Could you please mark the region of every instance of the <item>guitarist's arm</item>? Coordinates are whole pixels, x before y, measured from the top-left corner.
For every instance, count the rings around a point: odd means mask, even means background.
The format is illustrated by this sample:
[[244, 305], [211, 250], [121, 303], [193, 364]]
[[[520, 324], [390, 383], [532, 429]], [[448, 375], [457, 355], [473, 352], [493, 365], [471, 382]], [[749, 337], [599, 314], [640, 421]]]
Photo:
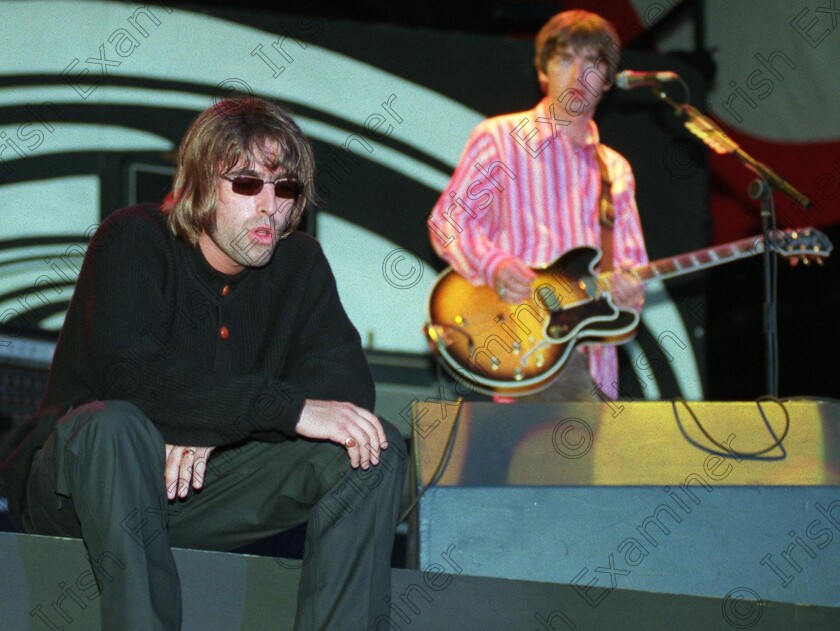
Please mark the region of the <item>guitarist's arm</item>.
[[641, 311], [644, 303], [645, 292], [643, 284], [629, 270], [634, 267], [648, 264], [648, 257], [635, 198], [635, 180], [629, 164], [621, 155], [606, 147], [607, 158], [613, 181], [611, 192], [616, 211], [616, 218], [613, 233], [613, 269], [616, 270], [611, 277], [612, 288], [611, 293], [614, 303], [620, 308]]
[[450, 181], [436, 203], [427, 221], [431, 243], [437, 254], [473, 285], [486, 285], [497, 289], [495, 282], [502, 267], [516, 259], [496, 244], [499, 231], [497, 216], [504, 202], [497, 188], [501, 179], [506, 187], [510, 185], [499, 168], [494, 172], [497, 179], [493, 181], [475, 165], [504, 164], [491, 134], [486, 128], [486, 120], [472, 132]]

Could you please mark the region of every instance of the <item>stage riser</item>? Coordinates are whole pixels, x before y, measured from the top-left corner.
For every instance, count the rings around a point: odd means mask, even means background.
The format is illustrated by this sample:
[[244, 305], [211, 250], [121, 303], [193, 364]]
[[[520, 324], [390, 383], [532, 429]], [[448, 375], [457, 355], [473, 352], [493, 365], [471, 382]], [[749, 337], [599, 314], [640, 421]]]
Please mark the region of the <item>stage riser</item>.
[[[767, 403], [760, 408], [750, 402], [623, 403], [621, 407], [588, 403], [518, 403], [506, 405], [466, 402], [445, 410], [430, 404], [415, 405], [415, 475], [421, 486], [429, 483], [441, 460], [448, 464], [419, 502], [417, 525], [418, 567], [431, 562], [438, 550], [455, 545], [465, 574], [577, 585], [584, 600], [591, 586], [721, 598], [734, 589], [748, 589], [772, 601], [831, 606], [840, 606], [840, 404], [807, 402]], [[452, 433], [451, 453], [445, 458]]]
[[[594, 487], [442, 488], [429, 490], [422, 500], [420, 512], [420, 567], [432, 562], [437, 551], [454, 544], [458, 561], [468, 575], [576, 584], [584, 591], [588, 585], [687, 595], [722, 597], [734, 588], [749, 588], [766, 600], [840, 606], [840, 489], [780, 487], [692, 487], [688, 490], [647, 487]], [[831, 509], [834, 524], [817, 510], [816, 505]], [[787, 551], [790, 562], [782, 556]]]
[[[500, 629], [505, 631], [566, 630], [566, 619], [581, 630], [620, 631], [639, 628], [648, 631], [692, 631], [729, 630], [753, 621], [755, 629], [783, 629], [787, 631], [835, 631], [840, 625], [840, 609], [775, 603], [763, 598], [762, 603], [628, 591], [619, 587], [595, 608], [581, 598], [573, 586], [467, 576], [460, 550], [458, 546], [441, 548], [433, 563], [419, 570], [393, 570], [392, 579], [391, 631], [484, 631]], [[301, 563], [291, 560], [175, 549], [183, 596], [183, 631], [292, 631]], [[0, 629], [17, 631], [55, 629], [94, 631], [99, 628], [99, 599], [89, 580], [90, 566], [84, 557], [84, 546], [80, 540], [0, 533], [0, 557], [4, 564], [0, 579]], [[357, 621], [347, 621], [341, 630], [371, 631]], [[57, 604], [67, 618], [62, 619], [53, 606]], [[87, 604], [82, 609], [75, 598]], [[373, 629], [382, 629], [384, 620]]]

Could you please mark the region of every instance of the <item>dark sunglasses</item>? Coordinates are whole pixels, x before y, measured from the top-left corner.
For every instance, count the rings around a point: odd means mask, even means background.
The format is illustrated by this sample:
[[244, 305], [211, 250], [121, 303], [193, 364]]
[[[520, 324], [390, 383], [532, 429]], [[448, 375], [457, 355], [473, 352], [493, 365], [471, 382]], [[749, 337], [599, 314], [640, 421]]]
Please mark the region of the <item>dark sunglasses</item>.
[[223, 176], [219, 176], [232, 183], [232, 189], [234, 193], [246, 196], [253, 196], [257, 195], [262, 191], [264, 184], [273, 184], [275, 196], [282, 199], [297, 199], [301, 191], [301, 187], [298, 181], [291, 179], [281, 179], [274, 181], [267, 181], [254, 176], [241, 175], [233, 177]]

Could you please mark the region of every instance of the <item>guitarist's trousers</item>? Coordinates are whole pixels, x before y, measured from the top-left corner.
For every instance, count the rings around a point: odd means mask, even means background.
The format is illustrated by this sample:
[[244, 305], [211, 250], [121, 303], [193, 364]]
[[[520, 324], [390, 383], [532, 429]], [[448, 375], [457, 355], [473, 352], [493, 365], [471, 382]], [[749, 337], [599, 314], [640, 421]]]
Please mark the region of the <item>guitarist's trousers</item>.
[[596, 386], [589, 372], [588, 367], [587, 357], [574, 349], [567, 360], [566, 364], [561, 370], [558, 377], [546, 388], [531, 395], [517, 398], [523, 402], [543, 402], [576, 401], [596, 402], [600, 401], [594, 390]]

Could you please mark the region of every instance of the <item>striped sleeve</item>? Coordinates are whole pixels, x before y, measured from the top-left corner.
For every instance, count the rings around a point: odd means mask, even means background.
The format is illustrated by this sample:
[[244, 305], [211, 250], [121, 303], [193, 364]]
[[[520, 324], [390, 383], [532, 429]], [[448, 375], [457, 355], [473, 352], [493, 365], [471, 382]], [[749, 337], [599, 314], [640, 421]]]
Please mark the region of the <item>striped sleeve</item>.
[[629, 164], [621, 155], [611, 151], [613, 158], [613, 163], [610, 167], [614, 174], [613, 198], [616, 209], [616, 221], [614, 237], [614, 267], [630, 265], [634, 266], [648, 264], [648, 258], [641, 223], [635, 197], [635, 182], [633, 173]]
[[437, 254], [474, 285], [491, 284], [497, 265], [511, 256], [490, 236], [498, 233], [499, 211], [494, 206], [498, 201], [498, 196], [491, 191], [501, 186], [491, 173], [482, 166], [496, 163], [499, 159], [499, 151], [492, 134], [482, 124], [474, 130], [467, 142], [464, 152], [450, 181], [435, 205], [427, 221], [431, 242]]

